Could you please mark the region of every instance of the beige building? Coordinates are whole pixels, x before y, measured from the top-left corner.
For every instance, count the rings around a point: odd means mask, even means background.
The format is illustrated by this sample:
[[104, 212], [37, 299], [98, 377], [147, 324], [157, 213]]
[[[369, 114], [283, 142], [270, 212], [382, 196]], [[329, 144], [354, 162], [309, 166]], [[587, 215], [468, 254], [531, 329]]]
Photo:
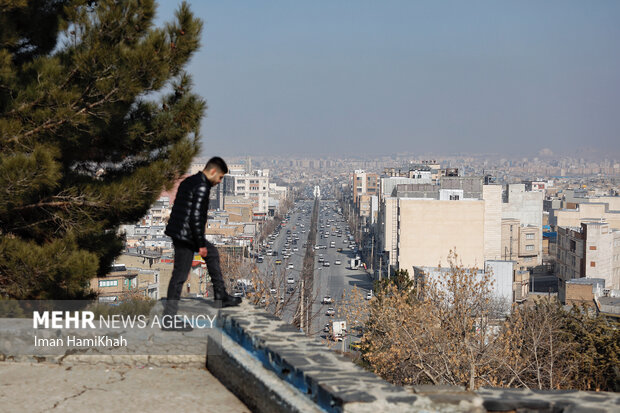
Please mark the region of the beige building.
[[612, 229], [608, 223], [602, 222], [584, 222], [578, 227], [558, 227], [558, 237], [556, 263], [556, 273], [559, 279], [559, 291], [560, 299], [564, 302], [566, 295], [566, 283], [571, 280], [583, 278], [600, 279], [605, 280], [605, 290], [620, 290], [620, 231]]
[[611, 228], [620, 229], [620, 206], [618, 201], [620, 197], [596, 198], [596, 203], [594, 199], [589, 199], [589, 202], [584, 202], [577, 205], [572, 209], [550, 210], [549, 221], [550, 225], [557, 227], [580, 227], [581, 223], [588, 220], [601, 220], [607, 222]]
[[359, 197], [362, 195], [371, 195], [378, 196], [380, 187], [379, 175], [375, 173], [367, 173], [363, 170], [356, 170], [352, 176], [352, 187], [353, 201], [359, 210]]
[[381, 244], [392, 267], [411, 270], [412, 266], [427, 267], [445, 265], [450, 250], [456, 250], [460, 262], [467, 267], [480, 267], [487, 260], [509, 260], [517, 262], [517, 269], [533, 267], [542, 263], [542, 192], [526, 192], [524, 185], [510, 185], [504, 195], [502, 185], [483, 185], [480, 177], [443, 177], [440, 189], [433, 185], [397, 185], [393, 196], [386, 196], [382, 204], [379, 229], [382, 235]]
[[517, 268], [526, 268], [536, 266], [542, 264], [542, 257], [539, 253], [541, 249], [541, 238], [539, 228], [532, 225], [524, 226], [518, 219], [502, 219], [501, 244], [502, 259], [516, 261], [517, 263]]
[[427, 267], [446, 266], [449, 250], [455, 250], [459, 260], [466, 267], [482, 267], [486, 259], [500, 259], [501, 209], [501, 186], [485, 185], [482, 192], [482, 199], [458, 199], [448, 200], [425, 198], [386, 197], [384, 205], [383, 246], [389, 253], [390, 264], [396, 267], [412, 271], [413, 266]]

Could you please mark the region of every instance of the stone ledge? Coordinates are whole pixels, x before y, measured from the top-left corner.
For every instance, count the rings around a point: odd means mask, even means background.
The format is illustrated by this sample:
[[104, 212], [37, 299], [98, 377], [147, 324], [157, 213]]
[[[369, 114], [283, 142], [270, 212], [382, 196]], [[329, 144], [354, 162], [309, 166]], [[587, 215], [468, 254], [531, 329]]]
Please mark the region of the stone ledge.
[[483, 397], [486, 410], [490, 412], [550, 412], [575, 413], [579, 412], [588, 413], [608, 413], [620, 411], [620, 394], [605, 392], [591, 392], [572, 390], [561, 390], [553, 391], [545, 390], [482, 388], [476, 392]]
[[[178, 366], [202, 368], [207, 364], [216, 377], [236, 392], [241, 392], [251, 384], [262, 391], [255, 390], [257, 411], [274, 411], [275, 406], [288, 406], [288, 411], [305, 411], [352, 412], [357, 413], [441, 411], [448, 412], [560, 412], [564, 413], [587, 412], [615, 412], [620, 410], [620, 394], [576, 391], [541, 391], [522, 389], [483, 388], [476, 392], [469, 392], [459, 387], [443, 386], [418, 386], [400, 387], [394, 386], [365, 370], [271, 315], [246, 303], [236, 308], [214, 309], [209, 300], [182, 300], [180, 311], [187, 314], [206, 313], [217, 314], [218, 329], [209, 335], [189, 333], [154, 333], [152, 343], [162, 347], [161, 354], [90, 354], [82, 352], [54, 355], [21, 354], [3, 349], [7, 337], [29, 340], [26, 336], [19, 338], [20, 328], [2, 318], [0, 326], [0, 361], [21, 361], [70, 365], [89, 364], [115, 366]], [[190, 354], [179, 354], [181, 347], [186, 351], [191, 348]], [[270, 408], [259, 410], [261, 402]], [[275, 389], [285, 395], [274, 396]], [[261, 395], [270, 400], [260, 400]]]
[[[349, 360], [299, 332], [293, 331], [282, 321], [245, 303], [240, 307], [221, 310], [219, 317], [223, 331], [261, 363], [264, 368], [273, 372], [281, 379], [289, 383], [322, 409], [329, 412], [419, 412], [423, 411], [448, 412], [484, 412], [483, 399], [474, 393], [455, 388], [453, 394], [435, 393], [429, 391], [416, 393], [411, 389], [391, 385], [380, 378], [356, 365]], [[207, 356], [208, 365], [211, 357]]]
[[273, 372], [264, 368], [262, 364], [234, 341], [225, 335], [220, 341], [209, 339], [209, 351], [215, 350], [216, 355], [208, 354], [206, 366], [210, 373], [220, 381], [254, 412], [277, 413], [319, 413], [323, 411], [291, 385], [283, 381]]

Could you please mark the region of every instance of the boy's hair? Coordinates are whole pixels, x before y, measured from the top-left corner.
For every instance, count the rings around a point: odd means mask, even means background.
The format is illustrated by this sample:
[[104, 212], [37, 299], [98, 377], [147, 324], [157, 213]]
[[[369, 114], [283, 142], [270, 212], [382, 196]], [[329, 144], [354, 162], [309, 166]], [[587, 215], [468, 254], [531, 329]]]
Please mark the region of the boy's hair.
[[214, 167], [218, 169], [225, 174], [228, 173], [228, 167], [224, 160], [220, 157], [212, 157], [207, 163], [204, 169], [205, 171], [214, 168]]

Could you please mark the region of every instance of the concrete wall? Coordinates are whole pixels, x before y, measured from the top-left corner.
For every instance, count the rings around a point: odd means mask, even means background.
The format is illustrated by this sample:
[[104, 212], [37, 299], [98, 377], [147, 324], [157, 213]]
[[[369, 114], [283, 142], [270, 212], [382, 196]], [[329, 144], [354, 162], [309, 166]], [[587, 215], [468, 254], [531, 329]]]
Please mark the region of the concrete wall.
[[384, 201], [383, 206], [383, 222], [381, 227], [382, 233], [382, 241], [384, 250], [389, 252], [390, 265], [396, 265], [397, 259], [397, 244], [393, 244], [394, 227], [397, 233], [398, 230], [397, 224], [398, 216], [398, 198], [387, 197]]
[[[539, 228], [539, 234], [538, 238], [542, 241], [542, 225], [543, 199], [544, 195], [543, 192], [536, 191], [526, 192], [524, 184], [510, 184], [507, 189], [507, 202], [502, 203], [502, 218], [511, 218], [518, 219], [522, 225], [526, 226], [531, 225]], [[542, 258], [542, 242], [537, 244], [538, 250], [538, 256]]]
[[498, 185], [483, 185], [484, 215], [484, 260], [495, 260], [502, 259], [501, 240], [502, 214], [502, 186]]
[[460, 262], [467, 267], [480, 266], [484, 264], [485, 245], [484, 240], [484, 216], [485, 204], [484, 200], [472, 201], [445, 201], [402, 198], [400, 202], [400, 220], [399, 251], [398, 264], [400, 269], [407, 269], [411, 274], [414, 266], [426, 266], [433, 267], [446, 264], [449, 251], [455, 248]]

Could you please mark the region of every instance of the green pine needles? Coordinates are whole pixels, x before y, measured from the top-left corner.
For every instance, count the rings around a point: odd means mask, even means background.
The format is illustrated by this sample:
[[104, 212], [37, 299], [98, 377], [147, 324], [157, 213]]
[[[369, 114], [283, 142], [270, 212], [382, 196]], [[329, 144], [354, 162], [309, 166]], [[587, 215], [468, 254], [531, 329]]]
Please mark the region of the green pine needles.
[[89, 297], [89, 279], [107, 272], [112, 261], [121, 251], [124, 239], [117, 232], [119, 225], [134, 222], [143, 216], [164, 188], [169, 188], [177, 177], [187, 170], [192, 159], [199, 151], [199, 126], [207, 103], [193, 92], [191, 79], [183, 69], [200, 45], [202, 22], [192, 14], [186, 2], [179, 5], [175, 20], [161, 28], [154, 27], [155, 4], [153, 0], [96, 1], [80, 0], [0, 0], [0, 296], [22, 299], [68, 299]]

